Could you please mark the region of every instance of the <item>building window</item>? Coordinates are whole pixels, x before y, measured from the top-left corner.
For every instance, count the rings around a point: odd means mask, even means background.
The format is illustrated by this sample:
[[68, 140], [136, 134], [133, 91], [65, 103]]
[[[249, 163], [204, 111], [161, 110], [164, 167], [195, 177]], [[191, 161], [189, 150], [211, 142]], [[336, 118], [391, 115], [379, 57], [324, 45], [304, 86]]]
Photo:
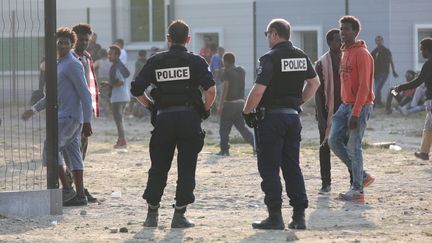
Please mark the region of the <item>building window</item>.
[[291, 38], [290, 38], [294, 45], [303, 50], [309, 57], [312, 62], [315, 62], [320, 56], [322, 52], [322, 41], [319, 41], [319, 36], [321, 36], [321, 28], [316, 26], [300, 26], [293, 29]]
[[414, 58], [415, 62], [414, 65], [416, 69], [416, 70], [420, 70], [423, 65], [426, 61], [426, 59], [422, 57], [422, 55], [420, 49], [420, 41], [424, 38], [428, 37], [432, 37], [432, 24], [418, 24], [420, 25], [415, 25], [414, 32], [414, 52], [415, 56]]
[[165, 0], [131, 0], [131, 40], [134, 42], [146, 42], [165, 41], [165, 28], [166, 26], [165, 21], [166, 11]]

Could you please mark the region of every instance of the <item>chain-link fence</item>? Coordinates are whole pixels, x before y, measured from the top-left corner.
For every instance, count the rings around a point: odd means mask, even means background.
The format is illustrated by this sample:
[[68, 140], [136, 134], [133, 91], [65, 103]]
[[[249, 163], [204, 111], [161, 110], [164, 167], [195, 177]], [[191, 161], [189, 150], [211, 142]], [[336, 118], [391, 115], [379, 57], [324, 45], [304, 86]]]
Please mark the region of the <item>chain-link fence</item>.
[[0, 117], [1, 121], [0, 128], [0, 191], [18, 191], [46, 189], [46, 171], [43, 167], [41, 162], [43, 143], [45, 136], [45, 112], [39, 113], [25, 123], [21, 118], [21, 114], [30, 107], [32, 94], [35, 97], [43, 92], [43, 88], [39, 84], [44, 78], [44, 66], [42, 61], [44, 54], [44, 0], [0, 0], [0, 103]]

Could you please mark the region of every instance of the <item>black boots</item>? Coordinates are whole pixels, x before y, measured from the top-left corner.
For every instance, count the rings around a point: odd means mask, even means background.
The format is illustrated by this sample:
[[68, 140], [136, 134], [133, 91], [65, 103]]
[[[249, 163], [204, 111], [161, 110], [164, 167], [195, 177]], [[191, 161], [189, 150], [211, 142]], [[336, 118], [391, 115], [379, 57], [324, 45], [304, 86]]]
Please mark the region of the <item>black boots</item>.
[[148, 211], [146, 219], [144, 223], [144, 227], [157, 227], [158, 221], [158, 209], [160, 205], [154, 206], [149, 204], [148, 207]]
[[186, 206], [180, 207], [176, 207], [174, 204], [173, 206], [175, 209], [171, 225], [171, 228], [183, 228], [194, 227], [195, 225], [193, 222], [188, 220], [184, 215], [186, 211]]
[[279, 208], [277, 209], [268, 209], [269, 216], [266, 219], [252, 223], [252, 227], [255, 229], [270, 229], [283, 230], [285, 227], [284, 222], [282, 216], [281, 209]]
[[[180, 207], [181, 208], [173, 206], [175, 209], [171, 225], [171, 228], [184, 228], [193, 227], [195, 226], [193, 222], [189, 221], [184, 215], [186, 211], [186, 206]], [[154, 206], [150, 204], [148, 204], [148, 210], [146, 219], [144, 223], [144, 227], [157, 227], [158, 225], [158, 210], [160, 206], [161, 205]]]
[[305, 216], [305, 208], [301, 207], [294, 207], [293, 212], [292, 221], [289, 223], [288, 228], [291, 229], [306, 229]]

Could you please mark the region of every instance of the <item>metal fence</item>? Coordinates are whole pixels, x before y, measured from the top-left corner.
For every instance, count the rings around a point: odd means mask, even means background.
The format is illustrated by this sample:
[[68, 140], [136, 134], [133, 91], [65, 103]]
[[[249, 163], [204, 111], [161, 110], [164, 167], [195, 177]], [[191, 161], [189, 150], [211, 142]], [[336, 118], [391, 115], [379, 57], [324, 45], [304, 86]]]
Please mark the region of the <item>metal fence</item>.
[[21, 114], [30, 107], [30, 100], [32, 92], [39, 89], [40, 69], [40, 62], [45, 53], [44, 48], [45, 44], [44, 39], [45, 34], [44, 21], [44, 0], [0, 0], [0, 106], [0, 191], [17, 191], [46, 189], [46, 170], [42, 165], [41, 159], [46, 130], [45, 112], [38, 113], [31, 120], [24, 122], [21, 118]]

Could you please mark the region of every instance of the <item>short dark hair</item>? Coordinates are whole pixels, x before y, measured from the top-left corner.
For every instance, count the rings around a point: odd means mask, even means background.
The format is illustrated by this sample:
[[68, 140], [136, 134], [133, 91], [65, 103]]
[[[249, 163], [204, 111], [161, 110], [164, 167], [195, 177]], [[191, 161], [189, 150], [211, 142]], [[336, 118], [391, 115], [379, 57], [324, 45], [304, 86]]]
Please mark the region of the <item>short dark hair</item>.
[[108, 57], [107, 56], [107, 51], [105, 49], [101, 49], [98, 51], [98, 55], [102, 58]]
[[145, 50], [139, 50], [138, 55], [141, 56], [146, 56], [147, 55], [147, 51]]
[[116, 55], [120, 56], [121, 52], [121, 50], [119, 46], [117, 45], [112, 45], [108, 48], [111, 50], [113, 50]]
[[431, 37], [427, 37], [423, 39], [422, 39], [420, 43], [421, 46], [425, 49], [430, 50], [428, 51], [432, 53], [432, 39]]
[[175, 20], [169, 25], [168, 29], [168, 33], [173, 43], [180, 44], [185, 44], [188, 36], [189, 34], [189, 27], [185, 21], [181, 20]]
[[326, 40], [328, 45], [330, 45], [330, 42], [334, 40], [334, 35], [336, 34], [340, 34], [340, 30], [335, 28], [333, 28], [329, 30], [326, 35]]
[[120, 38], [118, 39], [117, 39], [114, 41], [115, 45], [116, 43], [118, 47], [122, 48], [124, 45], [124, 40]]
[[344, 16], [339, 19], [339, 23], [341, 24], [346, 23], [350, 23], [352, 27], [352, 29], [357, 31], [360, 32], [361, 28], [361, 24], [358, 18], [354, 16], [349, 15], [345, 15], [347, 16]]
[[290, 24], [287, 20], [279, 18], [277, 19], [272, 19], [268, 26], [268, 29], [274, 29], [280, 37], [285, 38], [283, 39], [289, 40], [290, 38], [290, 32], [291, 28]]
[[235, 57], [234, 53], [230, 52], [226, 52], [223, 56], [223, 60], [225, 63], [234, 64], [235, 64]]
[[416, 76], [416, 72], [412, 70], [407, 70], [406, 73], [412, 75], [414, 78]]
[[72, 46], [72, 48], [75, 44], [77, 40], [77, 36], [76, 35], [70, 28], [66, 27], [59, 27], [56, 32], [56, 38], [58, 38], [62, 37], [69, 38], [71, 42]]
[[72, 31], [76, 33], [78, 35], [82, 34], [86, 34], [91, 35], [93, 33], [90, 25], [89, 24], [81, 23], [79, 24], [78, 24], [72, 27]]

